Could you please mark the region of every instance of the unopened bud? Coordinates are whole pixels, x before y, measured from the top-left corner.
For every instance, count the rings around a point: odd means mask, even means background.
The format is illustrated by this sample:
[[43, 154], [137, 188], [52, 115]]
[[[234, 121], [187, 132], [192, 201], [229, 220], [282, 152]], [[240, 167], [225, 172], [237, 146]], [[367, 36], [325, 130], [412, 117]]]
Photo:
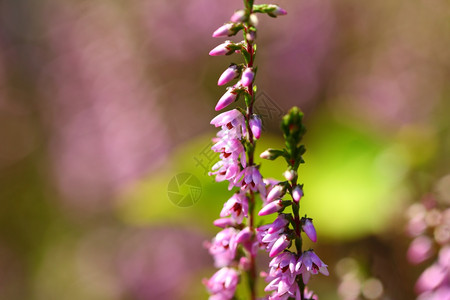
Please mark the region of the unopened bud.
[[212, 56], [216, 56], [225, 55], [229, 53], [233, 50], [228, 49], [230, 48], [228, 47], [232, 44], [231, 41], [225, 41], [225, 42], [217, 46], [209, 52], [209, 55]]
[[283, 202], [280, 200], [272, 202], [271, 202], [266, 205], [259, 211], [258, 215], [261, 216], [267, 215], [280, 211], [284, 206], [283, 207]]
[[218, 111], [226, 107], [230, 104], [235, 101], [237, 97], [237, 93], [232, 89], [228, 89], [226, 93], [220, 98], [215, 108], [216, 111]]
[[293, 189], [292, 194], [293, 200], [297, 203], [299, 203], [300, 200], [303, 195], [303, 192], [301, 188], [298, 185]]
[[285, 180], [292, 181], [294, 179], [297, 174], [296, 173], [294, 170], [286, 170], [283, 174], [283, 176], [287, 179]]
[[284, 15], [288, 14], [287, 13], [287, 11], [277, 5], [271, 4], [269, 4], [268, 7], [269, 7], [271, 11], [268, 13], [269, 15], [274, 17]]
[[270, 202], [276, 199], [278, 199], [282, 197], [285, 193], [285, 192], [284, 188], [280, 185], [277, 185], [273, 187], [268, 194], [267, 199], [268, 202]]
[[317, 242], [317, 236], [316, 231], [311, 218], [307, 218], [303, 217], [301, 220], [302, 224], [302, 228], [305, 233], [309, 238], [311, 241], [316, 242]]
[[252, 69], [253, 68], [246, 68], [242, 74], [241, 82], [243, 86], [248, 87], [251, 85], [254, 79], [254, 73]]
[[237, 77], [239, 74], [239, 72], [237, 66], [233, 64], [223, 72], [218, 81], [218, 85], [220, 86], [226, 84]]
[[261, 134], [262, 123], [260, 118], [256, 115], [252, 115], [250, 121], [249, 120], [249, 125], [253, 135], [256, 139], [259, 139]]
[[247, 18], [247, 16], [245, 10], [238, 10], [234, 12], [234, 14], [230, 17], [231, 22], [239, 23], [244, 22]]

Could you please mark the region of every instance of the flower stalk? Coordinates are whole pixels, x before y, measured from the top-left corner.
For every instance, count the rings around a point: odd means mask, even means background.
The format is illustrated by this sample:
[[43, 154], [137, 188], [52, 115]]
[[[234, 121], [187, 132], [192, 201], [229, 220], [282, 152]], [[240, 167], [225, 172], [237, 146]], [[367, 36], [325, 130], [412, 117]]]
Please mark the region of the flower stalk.
[[[228, 84], [238, 79], [236, 83], [228, 87], [225, 93], [216, 104], [215, 110], [220, 111], [243, 98], [245, 105], [244, 109], [239, 108], [221, 113], [212, 120], [210, 124], [221, 128], [213, 140], [214, 144], [211, 149], [219, 154], [220, 160], [214, 165], [210, 174], [215, 176], [216, 181], [229, 181], [228, 190], [236, 189], [233, 196], [228, 199], [214, 224], [222, 229], [207, 246], [219, 271], [204, 283], [211, 294], [210, 299], [218, 299], [227, 300], [235, 298], [235, 291], [243, 273], [248, 277], [250, 300], [257, 300], [257, 279], [256, 256], [259, 249], [264, 249], [272, 259], [269, 273], [266, 278], [269, 283], [265, 290], [274, 292], [267, 299], [316, 299], [311, 292], [307, 292], [305, 286], [311, 274], [323, 273], [327, 274], [326, 265], [310, 250], [302, 252], [302, 229], [315, 242], [316, 234], [310, 218], [299, 218], [300, 200], [303, 195], [303, 186], [297, 184], [297, 169], [303, 161], [302, 156], [305, 150], [300, 141], [305, 131], [301, 122], [303, 116], [296, 107], [283, 118], [282, 127], [287, 148], [280, 150], [268, 149], [260, 157], [272, 160], [283, 156], [288, 163], [288, 169], [284, 174], [287, 181], [264, 180], [254, 159], [256, 142], [261, 136], [262, 122], [260, 116], [254, 113], [255, 95], [257, 91], [255, 80], [258, 69], [255, 65], [256, 39], [258, 20], [256, 13], [260, 13], [275, 17], [287, 14], [285, 10], [274, 4], [254, 5], [253, 0], [244, 0], [244, 9], [238, 10], [231, 16], [230, 21], [219, 27], [212, 35], [217, 38], [233, 36], [242, 31], [244, 41], [236, 42], [227, 40], [210, 51], [210, 56], [242, 54], [243, 63], [233, 63], [223, 72], [218, 81], [219, 87]], [[256, 227], [255, 212], [259, 206], [258, 198], [263, 203], [257, 215], [262, 216], [274, 214], [279, 215], [273, 223]], [[288, 193], [292, 195], [292, 200], [281, 199]], [[293, 214], [283, 212], [287, 207], [292, 207]], [[296, 245], [296, 253], [289, 251], [292, 244]]]

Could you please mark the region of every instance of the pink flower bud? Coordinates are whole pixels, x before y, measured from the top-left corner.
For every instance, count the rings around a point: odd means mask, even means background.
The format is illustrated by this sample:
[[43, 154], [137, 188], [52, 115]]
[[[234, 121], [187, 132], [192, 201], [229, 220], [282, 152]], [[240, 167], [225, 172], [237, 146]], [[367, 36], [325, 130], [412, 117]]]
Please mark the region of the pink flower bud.
[[232, 219], [228, 218], [220, 218], [218, 219], [217, 219], [212, 223], [216, 226], [221, 228], [225, 228], [229, 226], [235, 225], [235, 223]]
[[219, 100], [215, 108], [216, 111], [218, 111], [226, 107], [234, 101], [235, 101], [237, 97], [237, 93], [234, 90], [230, 89], [219, 99]]
[[252, 115], [250, 120], [249, 122], [250, 128], [254, 137], [257, 139], [259, 139], [261, 134], [261, 130], [262, 124], [261, 119], [256, 115]]
[[415, 238], [411, 244], [407, 252], [407, 257], [410, 263], [414, 264], [418, 264], [424, 261], [430, 257], [433, 253], [432, 248], [432, 240], [428, 237], [424, 236], [420, 236], [416, 238]]
[[252, 69], [253, 68], [246, 68], [242, 75], [241, 82], [243, 86], [248, 87], [252, 84], [254, 77], [254, 73]]
[[225, 24], [220, 27], [215, 31], [214, 32], [212, 36], [215, 37], [223, 37], [228, 36], [232, 34], [233, 34], [233, 32], [232, 28], [234, 24], [232, 23], [228, 23], [226, 24]]
[[293, 170], [286, 170], [283, 174], [283, 176], [287, 179], [285, 180], [291, 181], [295, 178], [296, 174], [297, 173]]
[[226, 84], [235, 78], [239, 75], [238, 69], [236, 65], [232, 65], [224, 71], [220, 77], [218, 81], [218, 85], [220, 86]]
[[273, 8], [273, 12], [272, 10], [269, 14], [276, 16], [285, 15], [287, 14], [287, 11], [277, 5], [271, 4], [268, 6], [271, 8]]
[[247, 16], [245, 10], [237, 10], [239, 11], [235, 11], [233, 15], [231, 16], [230, 21], [236, 23], [240, 23], [246, 20], [247, 18]]
[[246, 35], [246, 37], [248, 41], [248, 42], [253, 43], [255, 41], [256, 37], [256, 31], [249, 31]]
[[269, 257], [273, 257], [275, 256], [284, 250], [288, 246], [290, 242], [286, 235], [282, 234], [273, 245], [270, 251], [269, 256]]
[[302, 228], [311, 241], [316, 242], [317, 242], [317, 236], [316, 231], [314, 225], [313, 227], [312, 219], [308, 218], [302, 218]]
[[241, 243], [245, 242], [251, 238], [252, 233], [249, 227], [247, 227], [242, 230], [236, 235], [236, 241], [237, 243]]
[[293, 190], [292, 192], [293, 200], [297, 203], [299, 203], [300, 200], [303, 195], [303, 191], [301, 190], [300, 186], [297, 185]]
[[225, 42], [217, 46], [209, 52], [209, 55], [212, 56], [216, 56], [225, 55], [229, 53], [230, 51], [230, 49], [228, 48], [231, 44], [231, 42], [229, 41], [225, 41]]
[[284, 193], [283, 192], [283, 187], [279, 185], [277, 185], [272, 188], [267, 197], [267, 201], [270, 202], [281, 197]]
[[239, 261], [239, 267], [243, 270], [247, 271], [250, 270], [251, 265], [250, 260], [246, 257], [241, 257]]
[[271, 202], [266, 205], [259, 211], [258, 215], [261, 216], [267, 215], [280, 211], [283, 207], [282, 201], [280, 200], [272, 202]]

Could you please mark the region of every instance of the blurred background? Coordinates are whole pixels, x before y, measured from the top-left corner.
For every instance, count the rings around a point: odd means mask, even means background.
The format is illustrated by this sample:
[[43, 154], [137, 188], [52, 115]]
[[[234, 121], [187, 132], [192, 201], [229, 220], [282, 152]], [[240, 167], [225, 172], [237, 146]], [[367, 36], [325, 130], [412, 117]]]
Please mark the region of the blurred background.
[[[208, 123], [217, 114], [213, 108], [225, 89], [216, 85], [218, 77], [231, 61], [241, 62], [239, 55], [211, 58], [207, 53], [223, 40], [210, 37], [213, 31], [227, 21], [235, 9], [243, 7], [239, 0], [90, 0], [0, 0], [0, 299], [10, 300], [80, 300], [207, 299], [201, 279], [213, 275], [212, 260], [202, 245], [219, 231], [212, 224], [231, 193], [207, 175], [208, 169], [219, 159], [209, 149], [216, 130]], [[308, 132], [304, 142], [308, 151], [299, 176], [306, 186], [301, 213], [313, 218], [320, 238], [314, 249], [329, 266], [330, 277], [315, 276], [310, 285], [323, 300], [414, 299], [414, 283], [423, 270], [435, 260], [438, 248], [449, 243], [450, 210], [450, 4], [447, 0], [391, 1], [278, 0], [278, 4], [287, 10], [289, 15], [275, 19], [260, 16], [258, 43], [257, 110], [263, 117], [264, 131], [255, 153], [280, 145], [279, 118], [295, 104], [304, 111]], [[427, 235], [432, 244], [419, 259], [407, 259], [411, 237]], [[263, 176], [280, 179], [285, 166], [281, 160], [262, 164]], [[267, 261], [263, 254], [259, 260], [262, 269]]]

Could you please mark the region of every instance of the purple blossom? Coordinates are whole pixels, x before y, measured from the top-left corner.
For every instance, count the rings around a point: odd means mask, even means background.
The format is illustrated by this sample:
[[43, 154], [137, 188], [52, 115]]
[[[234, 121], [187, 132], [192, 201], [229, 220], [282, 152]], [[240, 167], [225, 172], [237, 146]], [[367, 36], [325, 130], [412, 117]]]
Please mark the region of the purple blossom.
[[233, 15], [231, 16], [230, 21], [236, 23], [240, 23], [246, 20], [247, 19], [247, 15], [245, 11], [245, 10], [240, 9], [242, 10], [239, 10], [235, 11]]
[[228, 23], [223, 25], [216, 30], [214, 32], [212, 36], [213, 37], [223, 37], [232, 35], [234, 33], [233, 28], [234, 24], [232, 23]]
[[301, 188], [298, 185], [293, 189], [292, 194], [293, 199], [296, 203], [300, 203], [299, 202], [303, 196], [303, 192]]
[[255, 166], [248, 166], [241, 171], [237, 177], [236, 175], [235, 185], [241, 187], [245, 192], [250, 190], [254, 192], [259, 191], [260, 195], [265, 198], [266, 194], [265, 185], [262, 179], [262, 177], [257, 167]]
[[274, 9], [269, 13], [276, 16], [286, 15], [287, 13], [287, 11], [277, 5], [271, 4], [270, 3], [269, 7]]
[[285, 228], [281, 228], [277, 231], [270, 233], [268, 231], [274, 224], [267, 224], [269, 225], [264, 225], [258, 228], [257, 229], [257, 238], [261, 247], [265, 249], [269, 254], [270, 257], [274, 257], [282, 251], [287, 248], [290, 243], [289, 237], [283, 233]]
[[244, 216], [248, 218], [248, 200], [244, 193], [235, 193], [224, 205], [222, 210], [220, 214], [221, 217], [223, 217], [231, 215], [232, 219], [238, 224], [241, 224], [243, 220]]
[[279, 185], [275, 185], [269, 192], [267, 196], [267, 201], [270, 202], [276, 199], [278, 199], [282, 197], [284, 195], [285, 191], [283, 186]]
[[327, 276], [329, 275], [328, 269], [326, 264], [322, 262], [318, 256], [311, 250], [304, 251], [302, 255], [298, 260], [296, 267], [296, 271], [302, 274], [304, 284], [307, 284], [311, 275], [314, 275], [320, 273]]
[[218, 111], [226, 107], [236, 100], [237, 98], [237, 92], [233, 89], [228, 89], [224, 95], [220, 98], [215, 108], [216, 111]]
[[271, 261], [269, 265], [270, 269], [266, 280], [270, 283], [266, 286], [265, 291], [274, 291], [268, 299], [288, 299], [290, 296], [296, 299], [300, 299], [301, 297], [296, 280], [297, 273], [295, 271], [295, 266], [297, 259], [293, 253], [289, 252], [283, 252], [277, 256]]
[[275, 220], [267, 230], [268, 233], [273, 233], [285, 227], [289, 224], [289, 221], [286, 219], [285, 214], [279, 214], [277, 218]]
[[448, 268], [443, 266], [438, 263], [435, 263], [426, 269], [421, 275], [417, 281], [415, 287], [416, 291], [420, 293], [430, 291], [436, 288], [441, 285], [444, 281], [448, 281], [450, 276]]
[[254, 115], [251, 116], [249, 123], [251, 131], [253, 135], [256, 139], [259, 139], [261, 135], [262, 122], [259, 116], [254, 114]]
[[296, 172], [293, 170], [286, 170], [283, 174], [283, 176], [287, 179], [285, 180], [292, 181], [295, 177], [296, 176], [297, 176]]
[[310, 239], [311, 241], [316, 242], [317, 242], [317, 236], [316, 231], [311, 218], [302, 218], [302, 228], [305, 233]]
[[230, 190], [231, 190], [234, 181], [237, 175], [239, 174], [240, 170], [238, 163], [232, 160], [222, 160], [218, 162], [212, 167], [213, 172], [209, 172], [209, 175], [216, 175], [215, 179], [218, 183], [219, 182], [226, 180], [230, 181], [229, 191]]
[[272, 214], [279, 211], [284, 207], [282, 202], [281, 200], [277, 200], [277, 201], [270, 202], [263, 207], [258, 213], [259, 216], [263, 216], [267, 215]]
[[250, 87], [253, 81], [254, 77], [254, 73], [252, 69], [253, 68], [247, 68], [243, 71], [241, 81], [242, 85], [246, 87]]
[[218, 81], [218, 85], [220, 86], [224, 85], [228, 83], [234, 79], [239, 75], [239, 71], [237, 66], [233, 64], [224, 71], [220, 77]]
[[215, 127], [221, 126], [222, 130], [218, 132], [217, 136], [221, 138], [234, 138], [241, 139], [246, 133], [245, 117], [242, 113], [235, 109], [222, 113], [217, 116], [211, 120], [211, 124], [217, 126]]
[[432, 241], [429, 237], [425, 236], [420, 236], [415, 238], [409, 247], [407, 253], [407, 257], [409, 262], [413, 264], [418, 264], [424, 261], [429, 258], [432, 254]]
[[213, 257], [215, 262], [215, 266], [219, 268], [222, 267], [229, 266], [235, 257], [237, 245], [236, 236], [238, 232], [236, 229], [230, 227], [222, 230], [213, 238], [212, 242], [205, 245], [209, 248], [209, 252]]
[[215, 152], [221, 153], [220, 156], [221, 159], [231, 159], [235, 161], [237, 161], [241, 155], [245, 157], [245, 149], [239, 139], [225, 137], [219, 140], [210, 148]]
[[232, 299], [235, 293], [236, 289], [239, 279], [239, 274], [235, 269], [224, 267], [216, 272], [209, 280], [204, 280], [203, 282], [211, 295], [210, 300], [228, 300]]
[[232, 45], [232, 42], [230, 41], [225, 41], [225, 42], [217, 46], [209, 52], [209, 55], [212, 56], [216, 56], [225, 55], [229, 54], [232, 50], [230, 50], [230, 45]]
[[229, 226], [235, 226], [236, 224], [234, 220], [230, 218], [220, 218], [218, 219], [217, 219], [212, 223], [216, 226], [221, 228], [225, 228]]

